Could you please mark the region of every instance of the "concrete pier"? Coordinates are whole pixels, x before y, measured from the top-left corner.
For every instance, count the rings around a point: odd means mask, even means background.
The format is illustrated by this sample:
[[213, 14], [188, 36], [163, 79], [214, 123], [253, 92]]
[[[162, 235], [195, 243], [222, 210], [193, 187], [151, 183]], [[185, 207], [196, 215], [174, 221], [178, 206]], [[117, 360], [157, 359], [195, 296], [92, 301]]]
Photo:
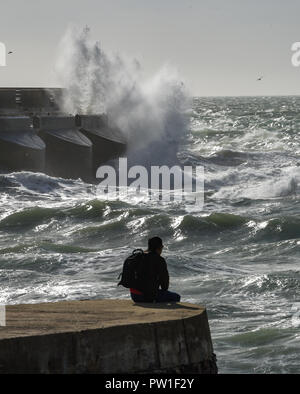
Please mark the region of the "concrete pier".
[[76, 115], [76, 123], [79, 128], [79, 130], [91, 140], [93, 144], [93, 172], [95, 175], [99, 166], [110, 160], [120, 157], [126, 150], [126, 142], [120, 131], [114, 128], [110, 127], [107, 116], [105, 115]]
[[100, 165], [123, 154], [126, 149], [126, 142], [120, 131], [110, 126], [106, 115], [89, 115], [75, 116], [64, 113], [62, 103], [64, 89], [54, 88], [0, 88], [0, 170], [18, 171], [25, 170], [44, 172], [52, 176], [67, 178], [80, 178], [86, 181], [95, 181], [96, 171]]
[[89, 181], [92, 177], [92, 142], [76, 128], [75, 121], [75, 117], [71, 116], [59, 116], [37, 116], [33, 118], [33, 124], [38, 134], [46, 144], [46, 173], [53, 176], [67, 178], [80, 178]]
[[12, 117], [6, 116], [4, 117], [0, 117], [0, 167], [11, 171], [20, 170], [39, 171], [41, 172], [45, 170], [45, 149], [46, 147], [43, 141], [37, 136], [32, 127], [32, 123], [30, 118], [25, 116]]
[[0, 115], [7, 115], [16, 116], [21, 114], [30, 116], [38, 113], [42, 114], [60, 112], [60, 102], [62, 94], [62, 89], [56, 88], [22, 88], [13, 87], [11, 88], [0, 88]]
[[0, 373], [201, 373], [212, 374], [217, 373], [217, 369], [206, 311], [202, 306], [184, 303], [176, 304], [136, 304], [128, 300], [91, 300], [25, 305], [13, 305], [6, 308], [6, 327], [0, 327]]

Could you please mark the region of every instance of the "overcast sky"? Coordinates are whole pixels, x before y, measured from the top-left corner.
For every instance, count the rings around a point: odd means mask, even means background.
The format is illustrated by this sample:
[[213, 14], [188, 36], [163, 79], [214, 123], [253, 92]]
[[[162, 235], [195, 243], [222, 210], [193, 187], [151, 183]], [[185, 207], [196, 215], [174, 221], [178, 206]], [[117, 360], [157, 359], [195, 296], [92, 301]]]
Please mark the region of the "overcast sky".
[[[88, 25], [91, 29], [92, 37], [100, 41], [103, 48], [135, 56], [139, 59], [147, 74], [153, 73], [164, 64], [171, 64], [177, 68], [194, 95], [257, 95], [300, 94], [300, 68], [293, 67], [291, 63], [291, 44], [300, 40], [300, 0], [88, 0], [0, 0], [0, 41], [5, 43], [8, 51], [13, 50], [13, 54], [8, 56], [7, 67], [0, 67], [0, 86], [56, 86], [54, 67], [57, 45], [69, 24], [74, 23], [80, 28]], [[260, 83], [256, 80], [262, 74], [264, 78]]]

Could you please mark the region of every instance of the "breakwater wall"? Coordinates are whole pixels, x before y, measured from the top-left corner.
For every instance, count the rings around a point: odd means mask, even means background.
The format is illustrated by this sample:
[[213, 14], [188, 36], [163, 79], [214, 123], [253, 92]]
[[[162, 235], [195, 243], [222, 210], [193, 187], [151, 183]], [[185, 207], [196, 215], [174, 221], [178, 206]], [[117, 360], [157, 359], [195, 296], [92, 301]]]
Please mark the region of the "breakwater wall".
[[126, 150], [126, 141], [120, 130], [111, 126], [108, 118], [105, 114], [71, 115], [63, 113], [60, 108], [63, 89], [25, 88], [0, 88], [0, 170], [19, 171], [24, 170], [42, 172], [54, 176], [58, 176], [66, 178], [81, 178], [88, 181], [94, 178], [98, 167], [102, 164], [123, 154]]

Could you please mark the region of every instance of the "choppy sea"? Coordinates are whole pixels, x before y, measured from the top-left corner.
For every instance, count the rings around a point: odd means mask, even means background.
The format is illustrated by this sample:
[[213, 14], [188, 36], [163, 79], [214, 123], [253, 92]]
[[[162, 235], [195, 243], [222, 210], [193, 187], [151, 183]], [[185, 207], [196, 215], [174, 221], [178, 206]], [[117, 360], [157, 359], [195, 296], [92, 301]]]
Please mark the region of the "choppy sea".
[[147, 200], [107, 201], [95, 194], [95, 185], [86, 184], [80, 180], [66, 180], [28, 172], [0, 174], [0, 304], [33, 303], [47, 301], [105, 298], [128, 298], [128, 293], [115, 285], [125, 257], [136, 247], [145, 247], [149, 236], [158, 235], [163, 238], [165, 246], [164, 252], [171, 276], [171, 288], [181, 293], [183, 301], [204, 304], [207, 308], [214, 346], [220, 373], [298, 373], [300, 363], [300, 264], [300, 97], [253, 97], [195, 98], [190, 113], [191, 118], [189, 130], [182, 139], [178, 156], [182, 164], [205, 166], [205, 203], [203, 208], [188, 210], [183, 202], [150, 204]]

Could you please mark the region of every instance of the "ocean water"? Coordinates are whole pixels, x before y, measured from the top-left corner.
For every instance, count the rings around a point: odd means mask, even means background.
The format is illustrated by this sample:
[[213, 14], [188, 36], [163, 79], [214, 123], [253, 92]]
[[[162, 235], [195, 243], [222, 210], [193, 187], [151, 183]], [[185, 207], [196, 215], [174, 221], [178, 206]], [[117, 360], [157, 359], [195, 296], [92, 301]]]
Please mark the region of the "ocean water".
[[123, 261], [133, 248], [144, 247], [149, 236], [158, 235], [162, 237], [166, 246], [164, 251], [171, 277], [171, 289], [181, 293], [183, 301], [204, 304], [207, 308], [214, 346], [220, 373], [299, 373], [300, 355], [300, 320], [297, 315], [298, 303], [300, 308], [300, 198], [299, 194], [300, 164], [300, 97], [235, 97], [229, 98], [194, 98], [189, 129], [182, 139], [178, 156], [183, 165], [203, 165], [205, 169], [205, 204], [203, 208], [190, 210], [182, 203], [151, 203], [145, 200], [106, 201], [98, 197], [94, 185], [85, 184], [80, 180], [65, 180], [27, 172], [0, 175], [0, 304], [33, 303], [47, 301], [105, 298], [128, 298], [127, 290], [116, 287], [117, 280]]

